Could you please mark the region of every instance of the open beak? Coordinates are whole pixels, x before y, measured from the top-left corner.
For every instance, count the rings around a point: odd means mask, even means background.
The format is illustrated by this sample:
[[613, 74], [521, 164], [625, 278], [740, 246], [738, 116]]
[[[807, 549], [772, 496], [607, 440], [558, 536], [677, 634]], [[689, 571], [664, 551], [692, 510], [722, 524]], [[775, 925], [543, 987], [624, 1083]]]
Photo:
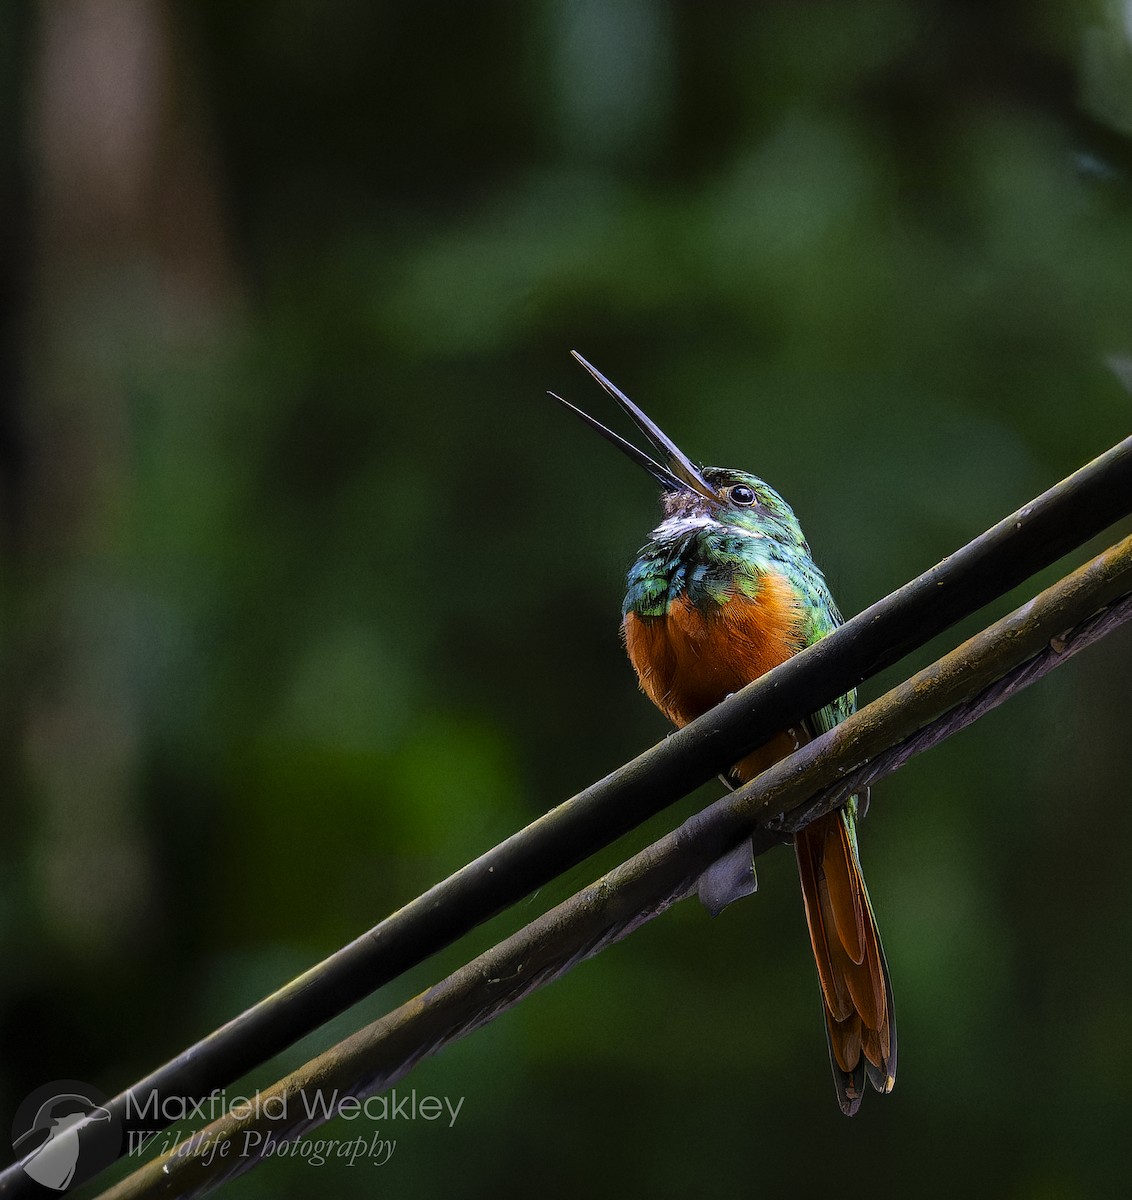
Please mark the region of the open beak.
[[721, 503], [719, 496], [704, 477], [701, 471], [652, 420], [618, 388], [575, 350], [571, 354], [631, 418], [665, 460], [662, 464], [576, 406], [555, 393], [547, 393], [566, 407], [650, 474], [668, 491], [692, 491], [715, 505]]

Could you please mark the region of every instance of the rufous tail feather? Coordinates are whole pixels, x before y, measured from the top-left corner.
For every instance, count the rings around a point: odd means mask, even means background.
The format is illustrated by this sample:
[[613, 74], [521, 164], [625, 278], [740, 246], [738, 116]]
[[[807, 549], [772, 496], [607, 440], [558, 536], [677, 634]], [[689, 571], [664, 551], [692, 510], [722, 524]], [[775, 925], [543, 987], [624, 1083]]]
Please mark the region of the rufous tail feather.
[[794, 837], [806, 915], [821, 988], [831, 1060], [839, 1104], [846, 1115], [853, 1115], [860, 1103], [866, 1077], [877, 1091], [890, 1092], [896, 1079], [897, 1039], [889, 974], [852, 836], [850, 814], [840, 809], [808, 825]]

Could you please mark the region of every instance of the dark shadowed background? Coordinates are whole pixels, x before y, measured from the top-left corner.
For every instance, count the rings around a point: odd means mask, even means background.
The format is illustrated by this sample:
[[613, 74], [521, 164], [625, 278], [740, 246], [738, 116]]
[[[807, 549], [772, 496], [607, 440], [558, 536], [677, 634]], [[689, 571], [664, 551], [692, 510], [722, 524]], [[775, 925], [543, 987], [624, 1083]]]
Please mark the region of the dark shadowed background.
[[[0, 1128], [31, 1089], [64, 1076], [116, 1091], [577, 789], [665, 735], [617, 644], [623, 573], [658, 512], [651, 482], [543, 396], [549, 387], [609, 418], [612, 406], [567, 356], [577, 346], [701, 460], [757, 470], [791, 500], [846, 614], [856, 613], [1128, 433], [1132, 404], [1132, 23], [1117, 1], [680, 4], [634, 0], [453, 4], [88, 0], [0, 5], [0, 715]], [[878, 788], [861, 847], [894, 978], [901, 1036], [900, 1083], [848, 1122], [836, 1108], [792, 855], [766, 857], [759, 896], [713, 920], [688, 903], [415, 1072], [402, 1087], [465, 1101], [455, 1126], [400, 1120], [381, 1127], [398, 1145], [387, 1166], [273, 1162], [229, 1188], [231, 1196], [994, 1195], [1024, 1200], [1116, 1194], [1126, 1176], [1132, 1099], [1131, 675], [1126, 631]], [[254, 1089], [430, 982], [643, 843], [642, 834], [582, 868], [308, 1040], [233, 1092]], [[326, 1136], [372, 1134], [373, 1124], [336, 1122]]]

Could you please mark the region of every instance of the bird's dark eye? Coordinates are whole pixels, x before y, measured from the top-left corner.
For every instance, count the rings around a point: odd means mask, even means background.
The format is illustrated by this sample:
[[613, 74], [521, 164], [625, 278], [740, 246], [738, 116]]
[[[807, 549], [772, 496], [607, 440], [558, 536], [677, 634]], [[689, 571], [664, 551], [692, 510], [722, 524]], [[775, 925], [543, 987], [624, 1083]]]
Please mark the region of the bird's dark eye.
[[751, 487], [744, 485], [735, 485], [729, 491], [729, 498], [732, 503], [738, 506], [751, 506], [755, 504], [757, 498], [755, 492]]

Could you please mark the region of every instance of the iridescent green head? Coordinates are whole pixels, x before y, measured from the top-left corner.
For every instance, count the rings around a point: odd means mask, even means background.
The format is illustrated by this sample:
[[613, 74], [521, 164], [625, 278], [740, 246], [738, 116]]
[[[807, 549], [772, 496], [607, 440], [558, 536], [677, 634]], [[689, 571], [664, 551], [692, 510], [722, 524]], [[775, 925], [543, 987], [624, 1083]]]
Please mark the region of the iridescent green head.
[[773, 539], [779, 543], [808, 550], [799, 524], [791, 508], [778, 492], [763, 480], [748, 472], [730, 468], [705, 467], [700, 474], [713, 493], [712, 499], [687, 490], [665, 490], [662, 494], [666, 526], [670, 529], [700, 525], [706, 528], [716, 528], [721, 532]]

